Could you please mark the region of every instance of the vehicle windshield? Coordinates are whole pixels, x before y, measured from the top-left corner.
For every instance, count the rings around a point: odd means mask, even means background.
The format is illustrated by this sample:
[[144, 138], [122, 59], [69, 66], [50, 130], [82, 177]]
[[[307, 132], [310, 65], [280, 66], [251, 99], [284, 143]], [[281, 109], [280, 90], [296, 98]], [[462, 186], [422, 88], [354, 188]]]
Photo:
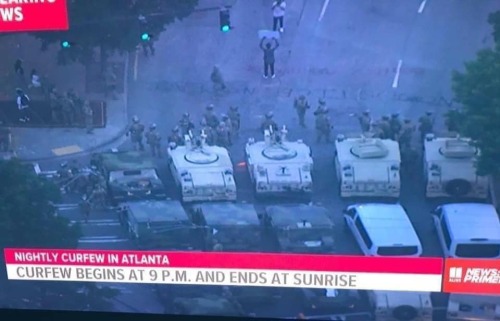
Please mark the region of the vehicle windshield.
[[396, 246], [392, 247], [379, 247], [377, 251], [377, 254], [383, 256], [407, 256], [419, 254], [418, 253], [419, 250], [417, 246]]
[[479, 244], [457, 244], [455, 255], [458, 257], [469, 258], [492, 258], [500, 256], [500, 244]]

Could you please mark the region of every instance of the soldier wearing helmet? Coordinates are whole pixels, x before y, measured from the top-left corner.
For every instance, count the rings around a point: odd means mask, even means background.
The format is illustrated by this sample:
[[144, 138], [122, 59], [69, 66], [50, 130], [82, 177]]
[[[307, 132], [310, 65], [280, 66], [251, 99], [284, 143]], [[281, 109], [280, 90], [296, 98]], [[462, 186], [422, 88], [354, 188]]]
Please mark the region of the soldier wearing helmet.
[[229, 146], [229, 134], [226, 125], [225, 121], [221, 121], [217, 127], [216, 132], [216, 145], [220, 146], [221, 147], [225, 147], [225, 148]]
[[399, 113], [393, 113], [391, 116], [389, 123], [390, 127], [390, 132], [391, 136], [389, 138], [393, 140], [398, 141], [402, 129], [402, 125], [401, 121], [399, 117]]
[[390, 117], [386, 115], [385, 115], [378, 121], [378, 125], [383, 134], [382, 137], [382, 139], [389, 139], [391, 136]]
[[168, 139], [169, 144], [174, 144], [177, 146], [182, 145], [184, 144], [184, 140], [180, 133], [180, 128], [178, 127], [176, 127], [172, 129], [172, 132]]
[[179, 122], [180, 134], [183, 138], [185, 136], [183, 135], [188, 135], [190, 131], [192, 131], [195, 127], [194, 123], [192, 122], [190, 118], [190, 114], [186, 112], [186, 113], [183, 114], [181, 119]]
[[131, 141], [135, 150], [139, 149], [141, 151], [145, 150], [144, 149], [143, 140], [144, 132], [145, 128], [143, 124], [141, 124], [139, 119], [138, 116], [133, 116], [132, 120], [132, 124], [130, 125], [126, 135], [131, 137]]
[[427, 111], [426, 114], [419, 119], [419, 128], [421, 141], [423, 142], [427, 134], [433, 133], [433, 128], [435, 121], [432, 111]]
[[297, 115], [299, 119], [299, 125], [305, 128], [306, 127], [305, 122], [305, 116], [307, 109], [310, 109], [310, 106], [307, 101], [305, 95], [301, 95], [297, 98], [295, 98], [294, 103], [294, 107], [297, 113]]
[[207, 106], [206, 109], [205, 114], [204, 112], [203, 117], [206, 121], [208, 126], [213, 127], [211, 128], [216, 129], [218, 127], [219, 123], [219, 121], [214, 111], [214, 109], [215, 109], [213, 104], [211, 104]]
[[237, 106], [230, 106], [228, 113], [228, 116], [231, 122], [231, 132], [237, 136], [239, 131], [240, 127], [241, 116]]
[[203, 118], [200, 122], [201, 127], [201, 131], [206, 135], [205, 141], [207, 145], [214, 145], [215, 141], [215, 137], [214, 130], [212, 127], [208, 126], [206, 120]]
[[330, 117], [328, 116], [329, 110], [328, 108], [324, 107], [322, 107], [321, 112], [317, 113], [316, 116], [316, 124], [317, 142], [321, 142], [322, 138], [324, 137], [326, 142], [330, 142], [331, 131], [333, 127], [332, 124]]
[[222, 122], [226, 125], [225, 126], [227, 132], [228, 138], [228, 143], [230, 147], [232, 144], [232, 134], [233, 136], [232, 127], [232, 123], [228, 115], [224, 114], [222, 114], [221, 117]]
[[370, 111], [368, 110], [364, 110], [360, 116], [358, 116], [358, 120], [362, 131], [364, 133], [370, 132], [371, 128], [372, 119], [370, 115]]
[[411, 143], [413, 138], [413, 134], [415, 131], [415, 126], [412, 124], [410, 119], [405, 119], [403, 124], [402, 126], [401, 133], [399, 137], [399, 141], [400, 147], [401, 150], [406, 149], [410, 149], [411, 147]]
[[150, 147], [152, 154], [153, 157], [157, 157], [155, 156], [161, 157], [161, 137], [157, 130], [157, 126], [154, 123], [150, 125], [149, 130], [146, 134], [146, 142]]
[[274, 114], [272, 111], [269, 111], [265, 116], [265, 118], [261, 124], [261, 131], [263, 132], [266, 130], [272, 130], [272, 132], [276, 132], [278, 131], [278, 127], [277, 123], [273, 120]]

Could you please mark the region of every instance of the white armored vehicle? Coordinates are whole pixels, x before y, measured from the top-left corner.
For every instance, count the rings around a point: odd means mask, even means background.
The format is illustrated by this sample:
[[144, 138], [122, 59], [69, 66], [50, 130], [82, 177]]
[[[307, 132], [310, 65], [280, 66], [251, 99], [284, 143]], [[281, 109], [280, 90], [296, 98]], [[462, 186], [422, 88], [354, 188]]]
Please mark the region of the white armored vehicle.
[[185, 145], [181, 146], [171, 145], [167, 151], [169, 167], [176, 183], [180, 191], [183, 202], [206, 201], [231, 201], [236, 200], [237, 192], [233, 174], [233, 165], [228, 152], [225, 148], [217, 146], [210, 146], [205, 143], [206, 135], [202, 132], [201, 137], [194, 138], [192, 134], [185, 136]]
[[247, 165], [251, 180], [254, 185], [255, 191], [257, 197], [268, 195], [281, 196], [302, 196], [306, 198], [311, 198], [313, 184], [312, 177], [313, 161], [310, 147], [305, 144], [302, 140], [292, 141], [287, 141], [286, 137], [287, 131], [285, 127], [279, 133], [273, 132], [271, 128], [264, 131], [264, 141], [256, 141], [251, 137], [246, 145], [245, 152]]
[[339, 134], [335, 142], [336, 150], [335, 162], [341, 197], [389, 197], [398, 198], [400, 194], [400, 165], [401, 161], [399, 145], [397, 142], [388, 139], [370, 138], [361, 136], [353, 137], [347, 137]]
[[432, 134], [427, 134], [424, 144], [424, 177], [426, 177], [426, 196], [430, 198], [437, 197], [466, 197], [483, 199], [488, 197], [488, 193], [489, 181], [487, 176], [479, 176], [476, 171], [475, 163], [480, 151], [473, 145], [471, 140], [467, 138], [455, 137], [437, 137]]

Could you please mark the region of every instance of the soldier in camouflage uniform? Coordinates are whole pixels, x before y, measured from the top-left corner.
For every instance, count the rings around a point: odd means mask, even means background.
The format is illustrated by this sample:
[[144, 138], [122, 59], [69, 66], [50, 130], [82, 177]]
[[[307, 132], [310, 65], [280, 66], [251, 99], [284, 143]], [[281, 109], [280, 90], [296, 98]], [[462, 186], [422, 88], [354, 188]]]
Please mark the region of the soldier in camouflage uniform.
[[156, 124], [151, 124], [149, 128], [149, 130], [146, 134], [146, 141], [147, 143], [150, 147], [152, 154], [153, 157], [157, 157], [155, 156], [161, 157], [161, 137], [157, 130], [156, 131], [157, 127]]
[[183, 145], [184, 143], [184, 137], [181, 136], [179, 127], [175, 127], [172, 131], [171, 135], [168, 138], [168, 144], [173, 143], [177, 146]]
[[399, 118], [399, 113], [393, 113], [389, 122], [390, 126], [390, 132], [391, 134], [390, 139], [397, 141], [399, 140], [399, 135], [401, 134], [402, 126], [401, 120]]
[[216, 130], [216, 145], [227, 148], [229, 145], [228, 137], [229, 137], [228, 131], [224, 122], [220, 122], [219, 125]]
[[402, 126], [401, 133], [399, 137], [399, 142], [401, 150], [406, 149], [411, 149], [411, 143], [413, 138], [413, 134], [415, 131], [415, 126], [412, 124], [410, 119], [405, 119], [403, 124]]
[[85, 100], [85, 101], [83, 104], [82, 110], [84, 117], [85, 126], [88, 134], [92, 134], [93, 132], [93, 111], [91, 107], [90, 106], [90, 102], [87, 100]]
[[379, 128], [382, 130], [383, 134], [382, 140], [383, 139], [388, 139], [392, 136], [390, 124], [390, 117], [388, 116], [383, 116], [381, 120], [378, 123]]
[[236, 106], [230, 106], [228, 113], [228, 116], [231, 122], [232, 133], [233, 133], [237, 136], [238, 136], [240, 127], [241, 117], [240, 112], [239, 114], [238, 107]]
[[384, 133], [381, 127], [379, 122], [372, 122], [371, 127], [371, 131], [369, 132], [369, 136], [371, 136], [373, 138], [383, 139], [384, 137]]
[[321, 113], [315, 113], [316, 115], [316, 124], [317, 140], [318, 144], [324, 136], [326, 142], [330, 142], [330, 138], [332, 126], [331, 121], [329, 115], [328, 117], [329, 109], [327, 108], [323, 108]]
[[232, 127], [232, 123], [228, 116], [226, 114], [222, 114], [221, 117], [222, 121], [225, 125], [226, 130], [228, 134], [228, 145], [231, 146], [232, 144], [232, 134], [233, 136]]
[[213, 127], [211, 128], [216, 129], [220, 123], [214, 111], [214, 106], [215, 105], [211, 104], [207, 106], [206, 109], [205, 113], [203, 114], [203, 118], [204, 118], [208, 126]]
[[445, 123], [447, 128], [449, 132], [459, 132], [459, 130], [464, 120], [464, 116], [462, 112], [458, 109], [454, 108], [445, 113]]
[[180, 133], [183, 138], [185, 136], [183, 135], [188, 135], [190, 131], [194, 129], [195, 128], [194, 124], [191, 120], [190, 118], [190, 114], [186, 112], [187, 113], [184, 113], [180, 121], [179, 122], [179, 126], [181, 133]]
[[218, 66], [216, 66], [218, 65], [214, 66], [210, 77], [211, 81], [212, 82], [214, 91], [217, 92], [222, 91], [226, 89], [226, 86], [222, 75], [220, 70]]
[[61, 123], [62, 121], [62, 98], [58, 93], [56, 88], [53, 88], [49, 93], [49, 100], [51, 111], [51, 121], [54, 123]]
[[206, 137], [205, 140], [206, 144], [209, 145], [214, 145], [215, 143], [215, 135], [214, 130], [212, 127], [208, 126], [205, 119], [202, 119], [200, 123], [201, 125], [201, 129], [204, 133]]
[[361, 130], [363, 133], [368, 132], [370, 132], [372, 120], [370, 115], [370, 111], [368, 110], [364, 110], [366, 111], [363, 111], [362, 115], [358, 116], [359, 123], [361, 128]]
[[433, 128], [435, 121], [435, 120], [431, 111], [427, 111], [426, 114], [419, 119], [419, 124], [420, 122], [419, 128], [421, 141], [423, 142], [427, 134], [433, 133]]
[[278, 127], [277, 123], [273, 120], [274, 114], [271, 110], [270, 113], [269, 111], [265, 116], [265, 118], [261, 124], [260, 130], [264, 133], [265, 130], [269, 130], [271, 127], [271, 129], [273, 133], [277, 132], [278, 128]]
[[307, 101], [305, 95], [301, 95], [297, 98], [295, 98], [294, 103], [294, 107], [297, 113], [299, 120], [299, 125], [305, 128], [306, 127], [305, 122], [305, 116], [307, 109], [310, 109], [310, 106]]
[[139, 149], [141, 151], [145, 150], [144, 149], [143, 141], [144, 129], [145, 131], [144, 125], [140, 123], [139, 119], [137, 116], [133, 116], [133, 121], [126, 135], [131, 137], [131, 141], [135, 150]]
[[72, 126], [74, 122], [75, 118], [74, 111], [74, 105], [72, 101], [69, 97], [67, 92], [67, 94], [62, 98], [62, 109], [63, 119], [64, 125], [68, 126]]

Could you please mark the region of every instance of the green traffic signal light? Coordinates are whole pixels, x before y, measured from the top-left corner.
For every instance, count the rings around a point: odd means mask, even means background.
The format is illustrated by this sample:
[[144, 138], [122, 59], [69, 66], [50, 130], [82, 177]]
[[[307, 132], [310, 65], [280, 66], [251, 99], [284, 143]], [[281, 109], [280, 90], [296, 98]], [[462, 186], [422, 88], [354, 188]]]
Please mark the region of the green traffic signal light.
[[150, 35], [147, 33], [145, 33], [141, 35], [141, 39], [144, 41], [149, 41], [150, 39]]
[[226, 32], [230, 31], [230, 26], [229, 25], [226, 25], [222, 26], [221, 30], [224, 32]]
[[70, 48], [71, 46], [69, 42], [67, 41], [62, 41], [61, 44], [62, 47], [65, 48]]

